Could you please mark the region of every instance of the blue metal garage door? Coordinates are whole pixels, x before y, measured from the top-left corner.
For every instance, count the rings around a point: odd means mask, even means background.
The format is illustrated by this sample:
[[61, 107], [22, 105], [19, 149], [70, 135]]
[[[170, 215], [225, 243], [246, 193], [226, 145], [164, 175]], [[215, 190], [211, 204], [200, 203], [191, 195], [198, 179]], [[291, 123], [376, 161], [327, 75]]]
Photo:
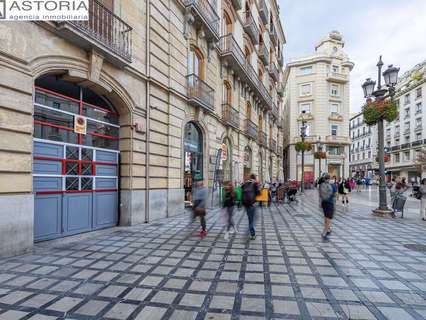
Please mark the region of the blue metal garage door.
[[[112, 226], [116, 225], [118, 220], [118, 166], [119, 162], [118, 141], [118, 115], [107, 101], [84, 88], [48, 77], [36, 82], [34, 111], [33, 188], [35, 195], [34, 231], [35, 241], [46, 240]], [[86, 133], [76, 133], [75, 116], [84, 118], [87, 122]], [[70, 96], [63, 93], [70, 89]]]

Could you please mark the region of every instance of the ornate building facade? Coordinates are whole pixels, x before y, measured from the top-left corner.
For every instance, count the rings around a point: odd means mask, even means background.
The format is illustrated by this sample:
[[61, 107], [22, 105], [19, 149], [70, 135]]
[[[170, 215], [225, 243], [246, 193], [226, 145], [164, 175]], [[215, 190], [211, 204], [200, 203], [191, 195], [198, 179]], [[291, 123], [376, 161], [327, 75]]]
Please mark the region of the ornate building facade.
[[[302, 122], [306, 122], [306, 142], [314, 144], [311, 152], [305, 152], [304, 177], [306, 181], [313, 181], [322, 172], [327, 172], [334, 176], [340, 177], [349, 175], [349, 147], [351, 142], [349, 135], [349, 119], [350, 115], [349, 98], [349, 75], [354, 65], [343, 50], [344, 43], [340, 32], [333, 31], [318, 43], [314, 54], [306, 57], [294, 59], [286, 66], [284, 78], [285, 88], [286, 88], [284, 114], [285, 142], [284, 165], [287, 178], [300, 181], [302, 173], [301, 156], [295, 149], [295, 145], [300, 139]], [[314, 159], [315, 146], [318, 141], [322, 146], [322, 151], [327, 153], [326, 159], [318, 160]], [[322, 166], [320, 171], [320, 161]]]
[[[279, 177], [282, 166], [282, 76], [284, 36], [276, 0], [235, 0], [229, 1], [187, 0], [159, 1], [147, 0], [89, 0], [90, 19], [86, 22], [0, 22], [0, 97], [0, 217], [0, 255], [14, 255], [30, 249], [34, 241], [41, 241], [117, 225], [132, 225], [183, 213], [186, 200], [190, 204], [192, 180], [196, 174], [211, 188], [214, 180], [240, 182], [248, 174], [254, 171], [263, 180]], [[218, 148], [223, 151], [219, 162], [215, 159]]]

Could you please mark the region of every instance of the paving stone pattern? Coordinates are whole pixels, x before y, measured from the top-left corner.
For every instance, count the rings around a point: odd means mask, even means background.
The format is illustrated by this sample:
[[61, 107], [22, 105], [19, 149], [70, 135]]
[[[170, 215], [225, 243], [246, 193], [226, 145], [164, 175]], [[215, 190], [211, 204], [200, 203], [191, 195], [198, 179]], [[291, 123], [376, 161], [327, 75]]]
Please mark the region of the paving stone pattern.
[[219, 211], [211, 211], [208, 218], [209, 235], [201, 240], [197, 235], [198, 225], [190, 222], [189, 215], [142, 226], [111, 229], [102, 233], [93, 233], [81, 239], [38, 244], [33, 254], [0, 260], [0, 320], [28, 319], [35, 320], [66, 319], [136, 319], [140, 320], [179, 319], [185, 320], [260, 319], [426, 319], [426, 253], [405, 249], [404, 244], [426, 244], [426, 224], [419, 221], [374, 218], [362, 203], [353, 204], [349, 210], [338, 209], [333, 232], [328, 241], [321, 240], [322, 218], [315, 193], [311, 191], [297, 203], [258, 209], [257, 239], [251, 242], [246, 234], [247, 218], [243, 211], [237, 211], [235, 216], [240, 233], [232, 234], [228, 242], [223, 237], [223, 220]]

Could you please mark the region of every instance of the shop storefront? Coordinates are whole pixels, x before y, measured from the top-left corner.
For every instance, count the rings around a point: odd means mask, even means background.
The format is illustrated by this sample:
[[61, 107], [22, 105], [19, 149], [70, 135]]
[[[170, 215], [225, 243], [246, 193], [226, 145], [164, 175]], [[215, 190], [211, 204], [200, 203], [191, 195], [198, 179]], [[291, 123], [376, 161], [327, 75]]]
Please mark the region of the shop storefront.
[[106, 98], [74, 83], [58, 79], [55, 75], [41, 77], [35, 81], [33, 157], [33, 187], [35, 196], [34, 217], [34, 240], [38, 241], [51, 239], [112, 226], [118, 224], [119, 154], [119, 116], [114, 107]]
[[201, 179], [203, 179], [203, 138], [201, 130], [196, 123], [192, 122], [188, 122], [185, 127], [184, 134], [184, 177], [185, 205], [192, 205], [192, 192], [194, 177]]

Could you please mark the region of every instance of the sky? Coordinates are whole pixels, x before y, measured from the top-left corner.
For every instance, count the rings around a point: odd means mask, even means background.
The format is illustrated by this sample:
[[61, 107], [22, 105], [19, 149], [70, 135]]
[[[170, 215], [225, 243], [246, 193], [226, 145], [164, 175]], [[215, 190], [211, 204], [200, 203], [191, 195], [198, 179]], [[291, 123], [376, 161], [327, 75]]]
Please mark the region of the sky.
[[361, 85], [369, 76], [377, 82], [377, 64], [379, 55], [383, 55], [384, 69], [390, 64], [400, 67], [400, 75], [426, 59], [426, 0], [278, 0], [280, 8], [282, 22], [287, 42], [284, 48], [285, 63], [289, 62], [290, 59], [311, 54], [315, 49], [315, 45], [332, 30], [337, 30], [342, 33], [345, 44], [344, 49], [355, 66], [351, 73], [350, 84], [351, 106], [351, 112], [359, 112], [364, 101]]

